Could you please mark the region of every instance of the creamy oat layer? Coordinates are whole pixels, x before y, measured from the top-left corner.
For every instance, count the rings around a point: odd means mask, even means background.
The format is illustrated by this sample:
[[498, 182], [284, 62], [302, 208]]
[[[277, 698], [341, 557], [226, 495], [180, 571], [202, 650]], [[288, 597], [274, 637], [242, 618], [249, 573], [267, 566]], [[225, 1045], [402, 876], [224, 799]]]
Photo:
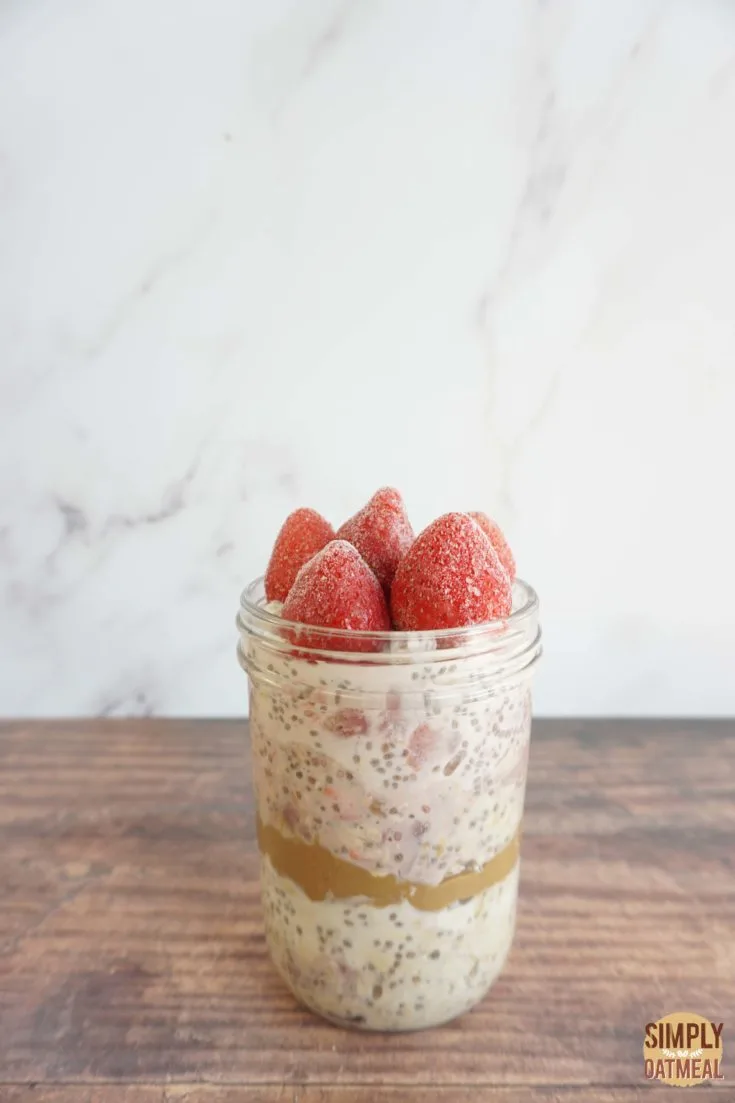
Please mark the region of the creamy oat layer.
[[[374, 873], [392, 873], [401, 878], [431, 884], [484, 863], [507, 845], [518, 831], [522, 815], [530, 724], [530, 696], [525, 682], [488, 689], [479, 667], [473, 680], [468, 665], [475, 660], [384, 667], [346, 663], [313, 663], [268, 652], [263, 657], [266, 680], [253, 681], [250, 716], [258, 810], [263, 823], [320, 845]], [[461, 688], [453, 682], [459, 669], [463, 680]]]
[[445, 1021], [474, 1005], [498, 975], [512, 941], [518, 873], [518, 841], [522, 817], [531, 713], [527, 680], [518, 678], [504, 685], [486, 678], [487, 657], [464, 653], [407, 654], [388, 663], [358, 657], [358, 662], [314, 662], [251, 642], [251, 729], [268, 941], [276, 964], [301, 1001], [328, 1017], [372, 1029], [413, 1029]]
[[268, 945], [276, 967], [301, 1002], [335, 1022], [373, 1030], [417, 1030], [447, 1021], [468, 1010], [482, 997], [501, 972], [513, 939], [519, 865], [517, 861], [502, 880], [464, 902], [436, 911], [419, 910], [405, 899], [394, 905], [377, 907], [363, 899], [313, 901], [294, 881], [277, 873], [267, 855], [262, 862], [262, 886]]

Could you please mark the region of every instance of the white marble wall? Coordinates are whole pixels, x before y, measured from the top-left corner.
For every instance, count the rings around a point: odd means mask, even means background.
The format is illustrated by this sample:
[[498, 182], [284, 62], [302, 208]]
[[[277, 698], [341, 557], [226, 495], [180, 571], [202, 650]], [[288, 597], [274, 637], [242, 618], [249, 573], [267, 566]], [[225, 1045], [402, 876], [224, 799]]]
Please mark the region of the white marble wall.
[[237, 714], [245, 711], [245, 679], [234, 661], [234, 618], [240, 586], [262, 568], [279, 521], [297, 504], [311, 504], [339, 522], [383, 482], [402, 487], [417, 525], [448, 508], [484, 508], [506, 524], [523, 572], [541, 593], [547, 648], [538, 683], [538, 713], [735, 713], [735, 617], [732, 429], [735, 412], [735, 5], [726, 0], [6, 0], [0, 7], [0, 714]]

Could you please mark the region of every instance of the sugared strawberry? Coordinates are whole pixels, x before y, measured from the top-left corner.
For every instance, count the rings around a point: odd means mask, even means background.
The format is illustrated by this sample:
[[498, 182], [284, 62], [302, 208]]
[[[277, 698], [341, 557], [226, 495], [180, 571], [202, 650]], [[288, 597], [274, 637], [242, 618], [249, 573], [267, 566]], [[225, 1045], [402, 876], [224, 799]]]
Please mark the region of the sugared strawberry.
[[[354, 547], [344, 540], [333, 540], [307, 562], [300, 570], [284, 604], [282, 614], [284, 619], [318, 627], [370, 631], [389, 630], [391, 626], [389, 614], [383, 591], [374, 574]], [[316, 633], [302, 633], [298, 640], [312, 647], [340, 650], [369, 650], [369, 641], [355, 640], [340, 640], [338, 644]]]
[[331, 525], [317, 512], [309, 508], [299, 508], [289, 515], [278, 533], [268, 565], [264, 581], [266, 597], [268, 601], [285, 601], [290, 590], [301, 567], [329, 542], [334, 539], [334, 531]]
[[377, 491], [366, 505], [340, 527], [336, 538], [346, 540], [356, 548], [375, 574], [384, 589], [388, 593], [399, 562], [414, 540], [414, 534], [400, 493], [392, 488], [386, 487]]
[[469, 512], [469, 516], [473, 518], [487, 536], [497, 553], [502, 564], [509, 576], [511, 582], [516, 578], [516, 566], [513, 554], [499, 525], [486, 514], [482, 512]]
[[391, 593], [391, 608], [395, 627], [404, 630], [427, 630], [467, 626], [506, 616], [510, 613], [512, 601], [510, 580], [489, 540], [473, 519], [465, 513], [447, 513], [431, 523], [417, 538], [398, 566]]

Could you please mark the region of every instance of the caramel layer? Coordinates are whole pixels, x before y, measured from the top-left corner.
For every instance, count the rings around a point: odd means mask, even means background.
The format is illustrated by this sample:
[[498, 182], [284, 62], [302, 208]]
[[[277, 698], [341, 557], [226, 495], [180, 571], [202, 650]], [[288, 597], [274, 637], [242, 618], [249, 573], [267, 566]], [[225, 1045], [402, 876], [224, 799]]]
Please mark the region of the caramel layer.
[[480, 869], [451, 876], [434, 886], [399, 880], [392, 875], [378, 875], [338, 857], [317, 843], [307, 843], [294, 837], [286, 837], [272, 826], [263, 824], [258, 817], [257, 830], [260, 852], [268, 856], [276, 872], [295, 881], [312, 900], [321, 901], [329, 897], [339, 899], [362, 897], [369, 899], [374, 906], [385, 907], [406, 900], [419, 910], [438, 911], [458, 901], [469, 899], [504, 879], [516, 864], [519, 854], [519, 834], [515, 835], [511, 842]]

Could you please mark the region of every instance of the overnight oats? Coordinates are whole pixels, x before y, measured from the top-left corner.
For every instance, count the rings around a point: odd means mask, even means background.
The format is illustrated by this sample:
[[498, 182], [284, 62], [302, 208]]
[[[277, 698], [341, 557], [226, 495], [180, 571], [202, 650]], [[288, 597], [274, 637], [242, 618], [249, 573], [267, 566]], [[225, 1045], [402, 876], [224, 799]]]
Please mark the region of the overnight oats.
[[499, 975], [513, 940], [518, 882], [519, 848], [531, 720], [530, 677], [540, 651], [537, 598], [530, 586], [514, 578], [515, 564], [499, 529], [482, 514], [446, 514], [414, 539], [399, 494], [385, 489], [337, 533], [313, 510], [296, 511], [281, 530], [265, 580], [248, 586], [241, 599], [239, 657], [250, 681], [250, 721], [266, 935], [274, 964], [299, 1000], [335, 1023], [379, 1030], [412, 1030], [445, 1022], [473, 1007]]

